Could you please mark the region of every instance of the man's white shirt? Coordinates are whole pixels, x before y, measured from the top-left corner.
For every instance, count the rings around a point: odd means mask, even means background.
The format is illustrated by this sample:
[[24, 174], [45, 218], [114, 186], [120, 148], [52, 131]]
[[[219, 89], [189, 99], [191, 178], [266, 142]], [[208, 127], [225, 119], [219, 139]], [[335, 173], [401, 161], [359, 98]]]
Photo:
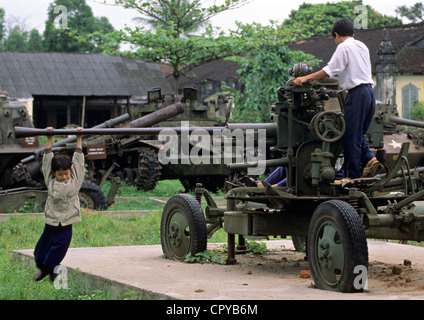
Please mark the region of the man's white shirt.
[[373, 85], [371, 64], [369, 51], [365, 44], [351, 37], [347, 39], [338, 45], [337, 48], [327, 66], [322, 69], [330, 78], [334, 78], [337, 74], [339, 77], [339, 82], [342, 89], [349, 90], [361, 84], [369, 84]]

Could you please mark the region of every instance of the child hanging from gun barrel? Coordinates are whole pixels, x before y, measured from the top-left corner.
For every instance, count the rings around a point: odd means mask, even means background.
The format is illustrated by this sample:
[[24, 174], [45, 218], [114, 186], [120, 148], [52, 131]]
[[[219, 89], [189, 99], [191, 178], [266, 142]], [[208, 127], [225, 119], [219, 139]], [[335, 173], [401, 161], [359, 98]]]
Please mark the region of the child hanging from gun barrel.
[[[78, 133], [83, 128], [79, 127], [77, 129], [77, 140], [76, 148], [71, 161], [68, 157], [61, 155], [54, 156], [52, 149], [52, 136], [48, 134], [45, 152], [42, 161], [42, 170], [48, 191], [48, 195], [45, 207], [45, 225], [44, 230], [36, 245], [34, 252], [34, 256], [37, 267], [39, 270], [34, 277], [34, 281], [39, 281], [48, 275], [53, 282], [57, 275], [55, 269], [65, 257], [72, 238], [72, 225], [77, 222], [81, 222], [80, 209], [80, 203], [78, 194], [84, 179], [84, 155], [82, 151], [82, 135]], [[47, 130], [52, 130], [52, 127], [48, 127]]]

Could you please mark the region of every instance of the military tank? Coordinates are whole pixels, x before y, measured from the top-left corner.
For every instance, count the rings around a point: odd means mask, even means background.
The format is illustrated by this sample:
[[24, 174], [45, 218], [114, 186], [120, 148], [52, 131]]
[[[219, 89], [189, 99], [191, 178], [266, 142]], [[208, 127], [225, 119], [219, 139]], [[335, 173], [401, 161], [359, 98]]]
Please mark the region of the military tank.
[[[37, 179], [33, 180], [31, 184], [17, 182], [13, 177], [14, 168], [22, 159], [33, 156], [40, 148], [40, 142], [38, 137], [28, 137], [21, 139], [15, 137], [14, 128], [16, 125], [32, 128], [33, 124], [24, 105], [16, 99], [8, 96], [7, 92], [3, 91], [0, 95], [0, 212], [12, 212], [22, 207], [23, 205], [28, 204], [37, 208], [43, 208], [47, 195], [46, 188], [41, 173], [37, 172]], [[82, 207], [93, 209], [102, 208], [107, 208], [106, 197], [100, 188], [95, 184], [85, 179], [80, 192], [80, 199]], [[37, 158], [41, 161], [41, 155]]]
[[[159, 141], [157, 137], [147, 136], [140, 136], [137, 143], [140, 145], [138, 161], [134, 162], [119, 173], [128, 184], [133, 184], [144, 191], [154, 189], [158, 181], [176, 179], [180, 180], [186, 191], [194, 190], [197, 183], [201, 183], [213, 192], [226, 187], [226, 182], [231, 174], [228, 170], [224, 161], [206, 161], [199, 164], [185, 163], [181, 158], [189, 158], [196, 142], [190, 141], [185, 155], [184, 148], [179, 147], [180, 152], [178, 161], [163, 164], [158, 157], [159, 149], [164, 146], [164, 141]], [[148, 93], [147, 100], [139, 103], [135, 103], [130, 106], [131, 118], [142, 117], [175, 103], [181, 102], [184, 108], [184, 112], [177, 116], [154, 125], [153, 127], [174, 128], [179, 128], [183, 126], [194, 127], [220, 128], [228, 124], [229, 130], [239, 129], [244, 131], [253, 126], [250, 124], [228, 123], [231, 107], [228, 97], [220, 96], [214, 102], [204, 103], [199, 101], [197, 89], [188, 87], [183, 89], [182, 95], [163, 95], [160, 88], [151, 89]], [[271, 151], [267, 148], [266, 153], [261, 157], [269, 159], [276, 157], [278, 153]], [[243, 148], [243, 157], [249, 156], [249, 152], [258, 157], [257, 150]], [[269, 137], [266, 144], [271, 147], [275, 141], [273, 137]], [[214, 153], [211, 149], [208, 157], [213, 158]]]
[[[21, 138], [15, 132], [14, 127], [20, 127], [27, 129], [35, 128], [24, 105], [18, 101], [5, 95], [0, 95], [0, 103], [0, 152], [1, 156], [0, 169], [1, 178], [0, 193], [0, 212], [12, 211], [29, 202], [37, 208], [42, 208], [47, 197], [47, 191], [41, 171], [41, 161], [44, 150], [40, 144], [39, 138], [34, 136]], [[110, 134], [106, 136], [92, 136], [83, 138], [83, 146], [86, 156], [87, 174], [80, 191], [80, 199], [82, 207], [93, 209], [107, 209], [113, 202], [119, 187], [119, 178], [111, 172], [116, 168], [126, 168], [129, 161], [139, 157], [140, 149], [138, 142], [138, 137], [121, 136]], [[179, 102], [140, 118], [132, 120], [129, 114], [125, 114], [96, 126], [95, 128], [114, 128], [120, 124], [120, 128], [147, 127], [177, 115], [185, 111]], [[75, 130], [71, 130], [72, 137], [54, 143], [52, 147], [55, 154], [62, 154], [71, 157], [76, 145]], [[103, 192], [101, 187], [104, 182], [112, 177], [112, 186], [107, 196]]]

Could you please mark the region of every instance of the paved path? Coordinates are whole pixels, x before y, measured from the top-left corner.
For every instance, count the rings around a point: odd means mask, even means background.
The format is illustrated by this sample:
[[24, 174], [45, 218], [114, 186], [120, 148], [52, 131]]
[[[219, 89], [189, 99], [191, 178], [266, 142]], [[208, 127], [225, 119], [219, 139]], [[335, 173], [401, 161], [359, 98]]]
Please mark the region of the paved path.
[[[374, 288], [371, 280], [368, 293], [344, 294], [319, 290], [312, 287], [312, 278], [300, 278], [299, 271], [308, 269], [308, 263], [303, 260], [304, 254], [293, 252], [291, 240], [268, 241], [266, 247], [278, 249], [276, 253], [258, 257], [250, 257], [246, 255], [237, 255], [239, 264], [231, 266], [212, 264], [189, 264], [163, 259], [161, 245], [145, 246], [71, 248], [62, 264], [70, 269], [79, 269], [85, 278], [99, 286], [105, 283], [113, 287], [112, 292], [125, 292], [129, 290], [141, 292], [144, 298], [154, 299], [257, 300], [291, 300], [312, 299], [317, 300], [424, 299], [424, 290], [394, 291], [388, 291], [377, 284]], [[424, 248], [384, 242], [369, 241], [369, 262], [378, 261], [388, 265], [402, 264], [404, 259], [412, 260], [414, 270], [424, 269]], [[32, 261], [33, 249], [13, 251], [13, 259], [22, 259], [26, 262]], [[212, 249], [218, 245], [209, 244], [209, 248]]]

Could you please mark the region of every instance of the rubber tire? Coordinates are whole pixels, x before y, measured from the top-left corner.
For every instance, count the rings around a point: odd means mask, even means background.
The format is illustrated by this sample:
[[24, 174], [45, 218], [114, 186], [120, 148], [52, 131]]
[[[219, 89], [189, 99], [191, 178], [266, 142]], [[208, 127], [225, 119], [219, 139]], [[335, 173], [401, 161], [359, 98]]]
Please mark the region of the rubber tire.
[[300, 236], [292, 236], [292, 242], [296, 252], [305, 253], [306, 253], [306, 241], [307, 241], [306, 237]]
[[87, 199], [89, 203], [89, 207], [86, 209], [98, 210], [98, 209], [102, 210], [106, 210], [108, 207], [108, 205], [106, 197], [104, 193], [98, 185], [93, 182], [86, 180], [84, 180], [82, 185], [80, 191], [79, 190], [80, 197]]
[[124, 168], [123, 171], [123, 180], [126, 185], [132, 186], [134, 182], [133, 171], [131, 168]]
[[[186, 194], [177, 194], [168, 200], [162, 212], [161, 225], [161, 243], [163, 252], [167, 259], [181, 261], [185, 259], [186, 255], [190, 253], [194, 255], [197, 253], [205, 251], [207, 247], [207, 235], [206, 220], [199, 202], [193, 196]], [[184, 231], [181, 222], [177, 228], [171, 229], [177, 222], [178, 219], [184, 222]], [[178, 233], [171, 239], [171, 231]], [[180, 241], [177, 240], [179, 236]]]
[[[337, 200], [330, 200], [319, 205], [314, 212], [309, 225], [308, 234], [308, 243], [307, 247], [309, 264], [311, 273], [317, 288], [326, 290], [342, 292], [363, 292], [363, 286], [355, 289], [354, 282], [358, 274], [354, 272], [355, 267], [362, 265], [368, 270], [368, 249], [366, 237], [360, 217], [354, 208], [349, 204], [343, 201]], [[325, 245], [326, 238], [324, 235], [324, 229], [329, 230], [334, 229], [333, 243], [329, 243], [329, 247], [328, 251], [332, 256], [336, 256], [336, 249], [339, 253], [343, 252], [343, 264], [340, 269], [338, 277], [334, 275], [338, 258], [331, 259], [329, 265], [335, 268], [325, 267], [325, 263], [319, 262], [325, 250], [321, 249], [319, 243]], [[334, 279], [328, 279], [334, 276]]]

